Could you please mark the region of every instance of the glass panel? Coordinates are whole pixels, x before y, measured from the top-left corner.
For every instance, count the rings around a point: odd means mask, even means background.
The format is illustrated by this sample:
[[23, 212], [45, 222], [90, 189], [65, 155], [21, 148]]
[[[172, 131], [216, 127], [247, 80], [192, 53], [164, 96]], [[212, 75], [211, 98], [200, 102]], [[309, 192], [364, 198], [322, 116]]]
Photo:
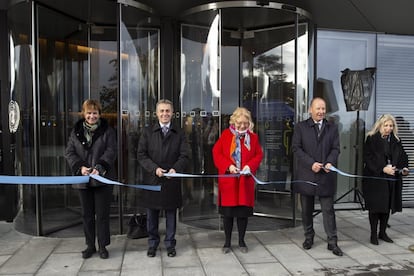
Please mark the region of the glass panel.
[[[39, 93], [38, 99], [39, 103], [39, 175], [71, 175], [70, 169], [68, 170], [64, 156], [67, 138], [73, 126], [79, 115], [78, 111], [83, 99], [87, 98], [88, 93], [87, 84], [88, 55], [87, 46], [87, 26], [77, 21], [43, 7], [38, 6], [38, 51], [39, 77], [38, 81]], [[42, 194], [42, 213], [43, 235], [72, 225], [80, 223], [80, 209], [77, 192], [68, 185], [49, 185], [41, 186]], [[53, 27], [50, 26], [50, 22], [54, 22]]]
[[[180, 95], [183, 124], [191, 149], [189, 169], [191, 173], [199, 174], [201, 173], [212, 174], [216, 173], [211, 154], [212, 147], [219, 135], [220, 105], [220, 87], [219, 30], [220, 18], [217, 11], [209, 11], [192, 19], [201, 22], [198, 26], [185, 24], [181, 26], [181, 88]], [[217, 220], [217, 213], [215, 209], [215, 200], [216, 180], [212, 178], [184, 179], [183, 190], [184, 207], [181, 214], [184, 220], [197, 220], [197, 223], [208, 223], [208, 219], [211, 215]], [[202, 217], [206, 220], [198, 220]]]
[[248, 41], [243, 49], [243, 105], [250, 109], [255, 119], [256, 129], [259, 135], [261, 144], [264, 150], [264, 157], [256, 176], [263, 181], [276, 181], [280, 183], [261, 186], [256, 186], [256, 197], [255, 212], [269, 216], [291, 217], [290, 181], [292, 176], [290, 148], [294, 118], [294, 107], [296, 79], [295, 66], [295, 18], [291, 17], [292, 24], [285, 26], [254, 30], [254, 40]]
[[[121, 84], [122, 128], [122, 173], [121, 178], [124, 183], [137, 184], [142, 184], [142, 178], [141, 167], [138, 163], [136, 152], [141, 131], [142, 128], [156, 122], [155, 109], [155, 105], [159, 97], [159, 30], [157, 21], [151, 18], [146, 13], [130, 7], [122, 7], [122, 19], [120, 23], [121, 37], [120, 45], [121, 51], [121, 60], [120, 67], [122, 79]], [[131, 189], [123, 189], [124, 214], [129, 215], [138, 212], [144, 212], [144, 209], [139, 207], [139, 190]], [[128, 220], [124, 220], [125, 227]]]
[[[111, 12], [110, 18], [113, 18], [113, 24], [103, 26], [95, 24], [90, 26], [89, 54], [90, 60], [90, 91], [89, 98], [99, 100], [102, 106], [102, 117], [108, 120], [109, 124], [117, 130], [118, 120], [118, 97], [119, 93], [118, 80], [118, 46], [116, 24], [117, 12], [119, 5], [113, 2], [113, 8]], [[118, 219], [119, 215], [119, 186], [114, 186], [113, 191], [113, 195], [111, 203], [111, 234], [115, 234], [119, 233], [119, 223]], [[77, 108], [80, 112], [81, 105]], [[115, 163], [115, 168], [118, 166]]]
[[[328, 118], [337, 122], [340, 134], [341, 148], [341, 152], [338, 162], [338, 168], [345, 172], [360, 174], [362, 173], [362, 147], [365, 135], [365, 127], [370, 128], [373, 123], [375, 107], [373, 103], [375, 96], [375, 92], [372, 93], [371, 102], [367, 110], [355, 111], [349, 110], [345, 102], [343, 91], [340, 80], [342, 72], [347, 68], [354, 70], [363, 70], [368, 67], [376, 67], [376, 34], [355, 33], [324, 31], [318, 31], [318, 44], [317, 63], [318, 71], [316, 85], [316, 91], [327, 99]], [[354, 187], [358, 188], [360, 184], [360, 179], [338, 176], [337, 195], [339, 197], [350, 191], [343, 200], [355, 201], [355, 194], [351, 191]]]
[[[187, 117], [184, 123], [189, 139], [192, 152], [191, 171], [195, 173], [211, 173], [215, 171], [211, 158], [211, 148], [218, 136], [217, 132], [211, 136], [211, 146], [206, 138], [210, 136], [210, 125], [218, 124], [220, 130], [228, 127], [229, 117], [237, 106], [247, 107], [252, 113], [265, 155], [257, 175], [263, 181], [280, 181], [280, 184], [257, 186], [257, 191], [255, 213], [260, 216], [292, 218], [293, 199], [290, 190], [291, 168], [290, 143], [295, 115], [297, 81], [304, 98], [308, 91], [308, 60], [309, 56], [308, 33], [306, 20], [296, 30], [296, 15], [282, 10], [255, 8], [251, 8], [227, 8], [216, 11], [207, 11], [194, 14], [185, 18], [186, 24], [182, 24], [181, 55], [181, 93], [183, 117]], [[215, 195], [217, 187], [215, 179], [196, 179], [184, 186], [185, 205], [182, 213], [184, 221], [199, 218], [204, 218], [203, 222], [197, 221], [204, 227], [218, 227]], [[205, 222], [215, 217], [215, 224]], [[215, 116], [216, 99], [219, 113]], [[214, 35], [218, 24], [219, 36]], [[216, 51], [215, 47], [217, 41], [220, 46]], [[298, 32], [300, 42], [295, 40]], [[221, 19], [216, 23], [219, 14]], [[207, 163], [210, 157], [211, 166]], [[261, 222], [259, 228], [265, 226]]]
[[[13, 123], [9, 126], [10, 136], [10, 154], [11, 158], [10, 163], [14, 171], [15, 175], [35, 175], [34, 137], [33, 82], [33, 55], [31, 28], [31, 2], [22, 2], [8, 9], [8, 15], [10, 35], [9, 37], [10, 49], [10, 101], [13, 101], [14, 116], [11, 119]], [[32, 185], [23, 185], [19, 187], [20, 193], [23, 197], [20, 202], [19, 212], [15, 220], [15, 225], [17, 230], [30, 234], [36, 234], [36, 224], [34, 219], [36, 215], [36, 186]], [[26, 221], [32, 222], [25, 225]]]
[[313, 60], [314, 56], [313, 43], [313, 35], [312, 24], [308, 24], [306, 19], [299, 17], [298, 33], [299, 35], [297, 41], [297, 74], [296, 97], [295, 109], [297, 110], [296, 119], [299, 120], [308, 119], [308, 98], [312, 97], [311, 92], [312, 94], [313, 88], [313, 81], [308, 80], [313, 80], [314, 76], [313, 72], [314, 64]]

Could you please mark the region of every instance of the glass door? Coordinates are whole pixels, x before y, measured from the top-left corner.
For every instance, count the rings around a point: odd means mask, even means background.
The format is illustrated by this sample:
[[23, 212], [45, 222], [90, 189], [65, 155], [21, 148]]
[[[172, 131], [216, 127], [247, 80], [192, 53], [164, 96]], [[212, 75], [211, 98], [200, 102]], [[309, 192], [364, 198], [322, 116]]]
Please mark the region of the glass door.
[[[299, 74], [298, 69], [308, 67], [307, 59], [299, 59], [297, 50], [298, 40], [307, 41], [307, 24], [296, 25], [296, 16], [292, 15], [289, 21], [293, 23], [280, 26], [275, 26], [250, 31], [250, 38], [242, 41], [242, 78], [243, 88], [241, 92], [242, 105], [248, 108], [252, 113], [255, 119], [256, 127], [264, 153], [264, 157], [256, 176], [263, 181], [274, 182], [270, 185], [256, 185], [256, 198], [255, 215], [283, 218], [292, 218], [293, 198], [291, 191], [292, 167], [291, 142], [295, 117], [295, 104], [298, 86], [302, 93], [307, 94], [307, 79], [300, 79], [303, 73]], [[298, 28], [299, 37], [296, 37], [296, 28]]]
[[[199, 20], [205, 23], [200, 25], [186, 24], [181, 24], [181, 81], [180, 98], [182, 123], [185, 130], [190, 147], [190, 163], [189, 172], [196, 174], [216, 174], [211, 154], [212, 148], [219, 135], [221, 120], [220, 61], [220, 15], [218, 11], [209, 11], [200, 16]], [[192, 221], [203, 227], [208, 227], [211, 220], [217, 219], [216, 204], [217, 180], [212, 178], [183, 179], [183, 194], [184, 206], [180, 215], [184, 221]]]
[[[120, 23], [119, 27], [120, 39], [120, 64], [119, 68], [120, 72], [121, 118], [121, 160], [120, 158], [121, 166], [120, 179], [122, 183], [139, 184], [143, 183], [141, 167], [138, 162], [137, 157], [137, 148], [140, 135], [143, 128], [152, 124], [157, 121], [155, 114], [155, 105], [159, 98], [159, 89], [160, 33], [158, 20], [151, 18], [149, 13], [129, 6], [120, 6]], [[146, 211], [140, 204], [140, 190], [130, 188], [120, 189], [121, 209], [120, 217], [124, 218], [136, 213], [141, 213]], [[123, 219], [123, 229], [127, 226], [128, 219]]]
[[[67, 166], [64, 156], [67, 138], [75, 122], [80, 118], [79, 109], [83, 100], [88, 98], [89, 91], [88, 87], [89, 73], [88, 26], [80, 21], [66, 16], [42, 6], [37, 6], [37, 46], [38, 74], [37, 78], [38, 92], [35, 103], [30, 104], [39, 109], [36, 125], [37, 136], [35, 148], [38, 147], [39, 162], [38, 167], [39, 175], [50, 176], [72, 175]], [[72, 189], [70, 185], [47, 185], [35, 187], [40, 190], [39, 196], [41, 212], [37, 219], [41, 226], [41, 235], [46, 235], [71, 226], [80, 224], [80, 208], [77, 191]], [[54, 22], [55, 29], [50, 26], [50, 22]]]
[[[229, 118], [235, 108], [241, 106], [248, 108], [252, 113], [257, 133], [264, 151], [264, 158], [257, 174], [258, 179], [273, 183], [266, 185], [256, 185], [255, 217], [263, 219], [257, 223], [258, 228], [266, 227], [265, 218], [279, 218], [286, 222], [280, 222], [290, 226], [296, 209], [294, 198], [291, 192], [292, 166], [292, 157], [290, 152], [291, 140], [294, 122], [298, 113], [303, 111], [302, 99], [308, 95], [309, 62], [308, 19], [296, 13], [284, 10], [277, 4], [273, 4], [268, 7], [260, 7], [250, 1], [242, 1], [243, 5], [230, 1], [214, 4], [215, 9], [210, 11], [208, 6], [195, 7], [185, 13], [181, 27], [181, 92], [183, 124], [188, 134], [192, 154], [191, 171], [195, 173], [215, 174], [215, 170], [211, 156], [211, 149], [222, 130], [228, 127]], [[183, 221], [192, 221], [198, 218], [197, 225], [217, 227], [217, 180], [213, 178], [199, 178], [185, 184], [184, 195], [185, 203], [182, 213]]]
[[[117, 131], [119, 148], [118, 169], [119, 180], [125, 183], [140, 183], [140, 175], [137, 164], [135, 149], [140, 130], [155, 118], [153, 110], [158, 99], [159, 51], [159, 30], [154, 25], [156, 21], [148, 17], [149, 12], [142, 11], [143, 6], [131, 3], [134, 6], [113, 2], [105, 4], [105, 11], [108, 19], [106, 23], [92, 23], [34, 3], [29, 6], [36, 9], [36, 48], [36, 54], [33, 60], [30, 55], [31, 51], [30, 45], [18, 52], [20, 62], [25, 63], [24, 70], [31, 72], [31, 61], [36, 60], [36, 95], [34, 95], [29, 86], [33, 81], [30, 74], [20, 74], [28, 77], [25, 88], [18, 80], [15, 98], [22, 108], [22, 117], [21, 121], [24, 131], [18, 131], [16, 156], [26, 156], [27, 162], [17, 163], [21, 174], [28, 175], [62, 176], [71, 174], [64, 156], [68, 136], [74, 125], [81, 117], [81, 107], [84, 100], [90, 98], [99, 100], [102, 105], [102, 114]], [[77, 235], [82, 231], [78, 193], [69, 185], [23, 185], [21, 189], [22, 207], [16, 220], [17, 229], [30, 234], [51, 235], [59, 230], [59, 235]], [[136, 190], [125, 189], [115, 186], [111, 204], [111, 234], [123, 233], [123, 212], [132, 213], [136, 211]], [[34, 162], [29, 162], [28, 158], [33, 158]]]

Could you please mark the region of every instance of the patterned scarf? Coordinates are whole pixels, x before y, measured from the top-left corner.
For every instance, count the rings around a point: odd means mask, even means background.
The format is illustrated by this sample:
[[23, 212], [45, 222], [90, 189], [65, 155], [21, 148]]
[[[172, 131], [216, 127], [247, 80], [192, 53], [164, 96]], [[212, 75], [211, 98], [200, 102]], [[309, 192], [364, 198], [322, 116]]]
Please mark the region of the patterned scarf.
[[90, 146], [92, 142], [92, 138], [94, 131], [98, 128], [100, 124], [100, 120], [98, 120], [98, 123], [93, 125], [88, 124], [85, 120], [83, 123], [84, 133], [84, 135], [87, 141], [87, 145]]
[[241, 145], [240, 141], [244, 136], [244, 145], [250, 152], [250, 139], [249, 130], [245, 133], [240, 134], [235, 128], [234, 126], [230, 126], [229, 128], [233, 135], [230, 147], [230, 157], [236, 165], [237, 169], [241, 169]]

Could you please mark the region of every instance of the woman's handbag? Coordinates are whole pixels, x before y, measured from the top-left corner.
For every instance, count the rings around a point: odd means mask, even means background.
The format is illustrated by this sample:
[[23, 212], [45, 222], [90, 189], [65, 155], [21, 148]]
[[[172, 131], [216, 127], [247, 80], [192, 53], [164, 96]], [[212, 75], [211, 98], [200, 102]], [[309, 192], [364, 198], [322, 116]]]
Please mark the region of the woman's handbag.
[[145, 214], [134, 214], [130, 219], [128, 223], [129, 227], [127, 235], [128, 238], [132, 239], [136, 239], [148, 237], [147, 228], [147, 215]]

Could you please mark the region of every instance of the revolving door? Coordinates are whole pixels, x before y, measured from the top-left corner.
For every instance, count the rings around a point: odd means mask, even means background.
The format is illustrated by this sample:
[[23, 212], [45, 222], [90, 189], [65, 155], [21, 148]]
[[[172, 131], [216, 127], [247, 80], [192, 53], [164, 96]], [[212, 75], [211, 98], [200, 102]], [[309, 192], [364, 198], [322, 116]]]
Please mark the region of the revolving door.
[[[92, 0], [73, 2], [77, 9], [91, 12], [76, 16], [70, 5], [65, 5], [64, 1], [51, 2], [45, 1], [17, 1], [8, 11], [10, 30], [11, 79], [10, 98], [20, 106], [21, 120], [12, 136], [11, 154], [14, 165], [13, 175], [64, 176], [71, 175], [64, 156], [68, 136], [75, 122], [81, 118], [81, 105], [84, 100], [90, 98], [99, 100], [102, 105], [102, 114], [117, 131], [118, 150], [117, 167], [118, 180], [124, 183], [138, 183], [140, 177], [135, 151], [140, 129], [153, 122], [155, 103], [159, 97], [159, 23], [152, 15], [152, 9], [137, 2], [125, 1], [99, 1]], [[77, 192], [68, 185], [19, 185], [20, 200], [15, 225], [16, 229], [29, 234], [42, 235], [53, 235], [57, 232], [64, 236], [81, 235], [81, 210]], [[114, 187], [111, 205], [111, 234], [122, 234], [127, 223], [127, 217], [137, 211], [136, 190], [122, 187]]]
[[[311, 47], [313, 39], [307, 12], [297, 9], [286, 9], [285, 6], [273, 3], [263, 7], [252, 1], [219, 2], [218, 3], [196, 7], [185, 12], [181, 19], [181, 88], [180, 95], [183, 125], [188, 135], [191, 149], [191, 172], [197, 174], [216, 174], [212, 160], [211, 149], [223, 129], [228, 127], [229, 118], [235, 108], [241, 106], [248, 108], [252, 113], [255, 125], [264, 153], [264, 158], [256, 176], [261, 180], [272, 184], [265, 185], [256, 185], [256, 203], [254, 211], [256, 217], [286, 219], [282, 224], [290, 225], [295, 219], [296, 204], [291, 192], [290, 181], [292, 177], [292, 157], [290, 153], [290, 145], [295, 117], [306, 112], [306, 102], [309, 89], [308, 85], [309, 69], [312, 65]], [[217, 228], [217, 178], [199, 178], [190, 183], [184, 183], [184, 197], [185, 203], [182, 213], [182, 221], [213, 228]], [[259, 221], [258, 228], [266, 227]]]

